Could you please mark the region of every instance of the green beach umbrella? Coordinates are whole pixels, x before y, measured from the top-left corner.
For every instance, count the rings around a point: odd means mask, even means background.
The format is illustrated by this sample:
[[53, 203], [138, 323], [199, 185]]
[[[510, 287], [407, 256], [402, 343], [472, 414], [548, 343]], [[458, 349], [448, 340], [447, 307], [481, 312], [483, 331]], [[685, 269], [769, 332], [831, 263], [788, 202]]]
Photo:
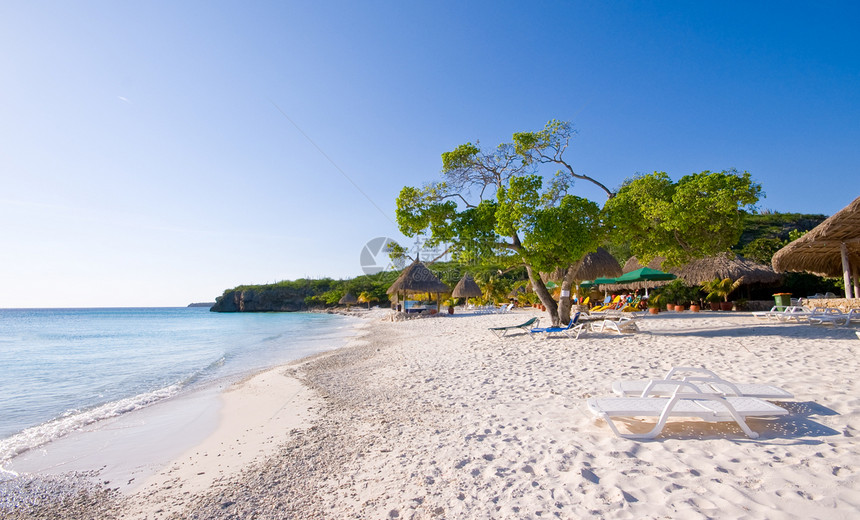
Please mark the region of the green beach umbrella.
[[644, 267], [627, 273], [614, 279], [614, 283], [622, 284], [627, 283], [647, 281], [653, 281], [672, 280], [678, 277], [676, 275], [647, 267]]
[[[615, 279], [615, 282], [619, 284], [649, 281], [663, 281], [676, 279], [678, 277], [673, 274], [664, 272], [659, 270], [647, 267], [642, 267], [642, 268], [629, 272]], [[648, 288], [646, 287], [645, 291], [646, 299], [648, 296]]]
[[616, 283], [616, 278], [596, 278], [592, 283], [595, 285], [603, 285], [612, 284]]

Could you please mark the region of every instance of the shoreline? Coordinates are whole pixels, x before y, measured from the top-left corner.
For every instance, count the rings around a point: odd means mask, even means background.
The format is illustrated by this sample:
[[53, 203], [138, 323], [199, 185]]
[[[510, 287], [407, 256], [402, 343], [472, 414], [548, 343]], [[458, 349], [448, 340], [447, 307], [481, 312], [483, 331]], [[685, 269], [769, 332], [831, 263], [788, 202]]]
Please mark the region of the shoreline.
[[[860, 492], [854, 476], [860, 460], [860, 386], [854, 329], [759, 322], [748, 313], [669, 314], [643, 318], [640, 334], [586, 333], [579, 339], [532, 340], [520, 334], [497, 341], [486, 328], [518, 322], [538, 313], [525, 309], [508, 315], [463, 315], [396, 322], [369, 320], [345, 347], [311, 356], [284, 368], [312, 398], [302, 427], [286, 431], [265, 427], [265, 413], [255, 434], [268, 441], [264, 455], [240, 462], [222, 475], [196, 475], [200, 463], [191, 462], [163, 475], [160, 488], [90, 504], [83, 509], [102, 518], [234, 517], [369, 518], [427, 518], [575, 516], [589, 514], [611, 518], [706, 517], [710, 516], [848, 518], [860, 505]], [[762, 438], [751, 441], [733, 424], [673, 420], [656, 441], [636, 442], [617, 438], [583, 406], [586, 397], [609, 394], [609, 384], [616, 379], [659, 377], [672, 365], [703, 365], [732, 380], [777, 384], [796, 395], [793, 401], [780, 403], [792, 413], [786, 419], [749, 421]], [[172, 482], [183, 470], [188, 485]]]
[[[215, 480], [231, 475], [257, 458], [271, 452], [276, 439], [266, 432], [270, 429], [292, 430], [303, 427], [309, 418], [313, 398], [302, 384], [289, 374], [304, 361], [343, 347], [362, 333], [365, 320], [353, 320], [344, 336], [338, 338], [339, 346], [284, 363], [211, 381], [148, 406], [86, 425], [78, 430], [17, 455], [6, 463], [12, 477], [0, 483], [6, 489], [16, 489], [15, 480], [24, 481], [26, 486], [49, 489], [45, 497], [50, 502], [52, 492], [61, 497], [72, 494], [77, 489], [107, 497], [106, 502], [125, 502], [128, 498], [143, 494], [154, 495], [153, 489], [175, 487], [203, 491]], [[0, 512], [6, 513], [9, 499], [0, 500]], [[243, 445], [242, 451], [232, 450], [231, 445]]]

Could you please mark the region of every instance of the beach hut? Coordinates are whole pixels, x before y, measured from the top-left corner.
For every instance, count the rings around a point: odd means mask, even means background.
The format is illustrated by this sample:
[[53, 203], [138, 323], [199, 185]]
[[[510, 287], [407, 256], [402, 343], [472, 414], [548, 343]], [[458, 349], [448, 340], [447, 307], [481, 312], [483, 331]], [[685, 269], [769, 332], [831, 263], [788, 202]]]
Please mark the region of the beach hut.
[[[622, 274], [621, 264], [605, 249], [600, 247], [594, 252], [584, 255], [580, 262], [575, 267], [575, 271], [573, 275], [573, 280], [579, 285], [580, 282], [600, 278], [612, 278]], [[550, 273], [540, 273], [543, 280], [548, 281], [547, 286], [549, 289], [551, 283], [561, 283], [565, 276], [565, 269], [558, 268]]]
[[357, 303], [357, 299], [352, 293], [348, 292], [338, 301], [339, 304], [344, 305], [348, 308], [352, 305]]
[[821, 276], [842, 276], [845, 282], [846, 298], [860, 298], [860, 196], [847, 206], [798, 239], [790, 243], [781, 249], [773, 256], [772, 263], [774, 269], [779, 272], [790, 271], [805, 271]]
[[478, 297], [482, 295], [482, 291], [471, 275], [465, 274], [455, 287], [452, 293], [452, 296], [458, 298], [463, 298]]
[[416, 259], [412, 264], [405, 268], [395, 282], [391, 285], [387, 291], [388, 295], [398, 294], [398, 299], [398, 301], [402, 301], [399, 294], [431, 293], [436, 294], [437, 312], [439, 309], [439, 293], [451, 293], [451, 288], [439, 280], [423, 263]]
[[[584, 255], [580, 262], [576, 265], [573, 279], [577, 281], [589, 280], [602, 277], [609, 278], [621, 275], [622, 271], [620, 264], [609, 252], [602, 248], [598, 248], [597, 251]], [[551, 272], [541, 272], [541, 277], [544, 281], [551, 282], [561, 283], [566, 275], [566, 269], [558, 268]]]
[[585, 255], [579, 264], [573, 278], [578, 281], [589, 280], [597, 278], [612, 278], [621, 275], [623, 272], [620, 264], [609, 252], [602, 248], [598, 248], [595, 252], [589, 253]]
[[710, 280], [729, 278], [735, 281], [740, 281], [740, 285], [778, 283], [782, 277], [769, 266], [739, 257], [730, 252], [695, 260], [679, 268], [670, 270], [689, 285], [699, 285]]
[[455, 287], [452, 293], [452, 297], [457, 298], [465, 298], [480, 297], [483, 293], [471, 275], [465, 274]]

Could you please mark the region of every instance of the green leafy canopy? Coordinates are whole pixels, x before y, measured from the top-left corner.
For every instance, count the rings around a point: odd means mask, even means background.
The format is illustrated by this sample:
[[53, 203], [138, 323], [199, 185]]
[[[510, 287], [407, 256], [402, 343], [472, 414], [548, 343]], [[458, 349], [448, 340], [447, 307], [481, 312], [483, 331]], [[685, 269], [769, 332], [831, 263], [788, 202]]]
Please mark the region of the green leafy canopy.
[[618, 240], [629, 242], [633, 253], [643, 262], [648, 262], [656, 256], [664, 256], [668, 265], [679, 265], [693, 258], [700, 258], [728, 250], [739, 240], [743, 227], [744, 209], [753, 209], [761, 194], [761, 186], [753, 182], [749, 173], [730, 170], [717, 173], [705, 171], [683, 177], [674, 184], [665, 172], [656, 172], [628, 180], [606, 204], [604, 210], [606, 220]]

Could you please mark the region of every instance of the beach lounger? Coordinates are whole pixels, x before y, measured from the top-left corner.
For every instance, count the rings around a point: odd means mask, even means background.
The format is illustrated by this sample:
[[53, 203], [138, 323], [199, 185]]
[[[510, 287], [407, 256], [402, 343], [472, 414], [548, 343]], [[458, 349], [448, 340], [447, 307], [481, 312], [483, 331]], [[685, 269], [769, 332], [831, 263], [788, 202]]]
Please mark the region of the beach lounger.
[[661, 379], [651, 380], [620, 380], [612, 383], [612, 392], [620, 396], [668, 396], [678, 388], [672, 381], [682, 381], [688, 383], [687, 391], [724, 396], [751, 397], [766, 399], [790, 399], [794, 397], [791, 393], [773, 385], [754, 383], [733, 383], [722, 378], [712, 371], [698, 367], [673, 367]]
[[788, 307], [780, 306], [774, 306], [768, 311], [760, 311], [752, 313], [753, 317], [760, 319], [768, 319], [766, 320], [778, 319], [778, 316], [784, 314], [788, 309]]
[[508, 331], [519, 329], [523, 330], [525, 332], [529, 332], [530, 328], [539, 324], [540, 317], [534, 317], [521, 324], [513, 326], [499, 327], [489, 328], [489, 330], [495, 334], [499, 338], [504, 337]]
[[777, 321], [789, 321], [793, 319], [799, 323], [802, 320], [806, 320], [815, 314], [815, 311], [803, 306], [793, 306], [785, 308], [785, 311], [776, 315]]
[[638, 332], [638, 326], [636, 321], [627, 316], [621, 315], [614, 319], [607, 318], [601, 321], [593, 321], [591, 324], [591, 330], [597, 332], [602, 332], [608, 329], [618, 332], [620, 334], [627, 332]]
[[[724, 422], [735, 421], [751, 439], [756, 439], [759, 435], [751, 430], [745, 420], [750, 417], [775, 417], [788, 414], [787, 410], [761, 399], [750, 397], [725, 397], [703, 394], [694, 391], [682, 392], [685, 387], [689, 388], [689, 384], [681, 381], [672, 381], [679, 389], [669, 397], [617, 397], [591, 398], [587, 400], [587, 406], [592, 413], [605, 420], [615, 435], [628, 439], [652, 439], [659, 435], [670, 417], [698, 418], [710, 422]], [[659, 420], [649, 432], [641, 434], [622, 434], [613, 422], [612, 418], [633, 418], [636, 417], [655, 417]]]
[[[531, 337], [534, 339], [536, 334], [546, 334], [545, 339], [552, 335], [554, 333], [560, 332], [571, 338], [578, 339], [579, 335], [584, 331], [584, 323], [577, 323], [580, 315], [578, 311], [571, 320], [567, 327], [557, 327], [537, 328], [533, 328], [528, 331]], [[571, 336], [574, 332], [576, 336]]]
[[827, 308], [817, 308], [807, 317], [809, 324], [832, 324], [836, 325], [845, 322], [841, 324], [846, 324], [850, 321], [850, 317], [846, 318], [848, 315], [844, 313], [839, 309], [826, 307]]

